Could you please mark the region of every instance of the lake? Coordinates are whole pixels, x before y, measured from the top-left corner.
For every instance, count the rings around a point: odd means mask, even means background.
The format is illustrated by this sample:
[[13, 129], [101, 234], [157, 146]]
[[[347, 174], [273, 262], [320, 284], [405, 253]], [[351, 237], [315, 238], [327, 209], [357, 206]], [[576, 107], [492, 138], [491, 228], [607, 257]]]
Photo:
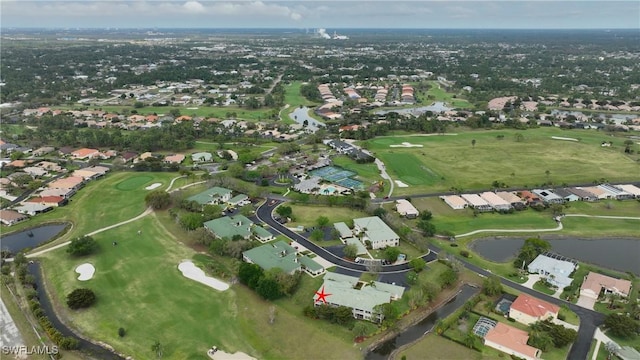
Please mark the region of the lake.
[[[550, 238], [541, 237], [551, 244], [553, 252], [573, 259], [624, 272], [632, 272], [640, 276], [640, 239], [634, 238], [618, 238], [596, 239], [572, 238]], [[506, 262], [512, 260], [517, 254], [524, 243], [525, 238], [503, 237], [494, 237], [475, 240], [470, 246], [482, 257], [495, 262]]]
[[311, 131], [315, 132], [321, 127], [326, 125], [309, 116], [308, 111], [311, 110], [307, 107], [298, 107], [289, 115], [290, 119], [291, 119], [299, 124], [303, 125], [305, 120], [308, 122], [307, 128]]
[[50, 225], [45, 225], [36, 227], [6, 236], [0, 237], [0, 250], [10, 251], [13, 255], [22, 250], [29, 248], [34, 248], [49, 241], [63, 231], [68, 224], [52, 224]]

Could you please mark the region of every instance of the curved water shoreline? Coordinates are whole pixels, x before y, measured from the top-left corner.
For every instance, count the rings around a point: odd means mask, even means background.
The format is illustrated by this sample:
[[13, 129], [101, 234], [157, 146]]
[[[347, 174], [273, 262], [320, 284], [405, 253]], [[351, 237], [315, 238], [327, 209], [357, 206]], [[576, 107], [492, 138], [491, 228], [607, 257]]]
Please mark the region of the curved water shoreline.
[[[552, 252], [583, 262], [622, 272], [630, 272], [640, 275], [640, 265], [637, 261], [637, 256], [640, 252], [640, 238], [634, 237], [598, 237], [590, 238], [562, 235], [542, 235], [538, 237], [548, 241], [552, 244]], [[469, 243], [468, 247], [484, 259], [489, 261], [501, 263], [513, 260], [524, 242], [529, 236], [490, 236], [476, 239]]]

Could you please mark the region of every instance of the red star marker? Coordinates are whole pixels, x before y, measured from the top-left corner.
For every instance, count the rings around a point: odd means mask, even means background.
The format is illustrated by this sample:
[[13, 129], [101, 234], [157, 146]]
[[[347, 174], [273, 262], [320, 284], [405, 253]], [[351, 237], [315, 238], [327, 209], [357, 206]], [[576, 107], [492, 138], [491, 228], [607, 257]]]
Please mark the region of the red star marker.
[[331, 295], [333, 294], [325, 293], [324, 287], [324, 285], [321, 290], [316, 292], [315, 294], [319, 296], [318, 297], [316, 300], [317, 302], [322, 301], [327, 304], [326, 297]]

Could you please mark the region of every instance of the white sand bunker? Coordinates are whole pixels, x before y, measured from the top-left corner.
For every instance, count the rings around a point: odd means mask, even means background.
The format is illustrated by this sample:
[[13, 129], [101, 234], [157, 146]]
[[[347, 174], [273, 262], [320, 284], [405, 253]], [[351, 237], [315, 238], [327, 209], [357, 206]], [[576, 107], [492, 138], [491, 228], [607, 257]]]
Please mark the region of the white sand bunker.
[[405, 188], [405, 187], [409, 187], [410, 186], [405, 183], [399, 180], [394, 180], [394, 181], [398, 187]]
[[577, 141], [575, 142], [579, 141], [578, 139], [565, 137], [552, 136], [551, 138], [554, 139], [558, 140], [573, 141]]
[[423, 145], [421, 144], [413, 144], [408, 142], [404, 142], [400, 144], [390, 145], [390, 147], [403, 147], [407, 148], [414, 147], [423, 147]]
[[219, 280], [212, 277], [207, 276], [202, 269], [197, 267], [190, 261], [183, 261], [178, 265], [178, 269], [182, 272], [183, 276], [213, 288], [220, 291], [224, 291], [229, 289], [229, 285]]
[[93, 276], [95, 272], [95, 269], [93, 265], [88, 263], [84, 263], [75, 268], [75, 272], [81, 274], [77, 277], [79, 281], [85, 281], [90, 280]]
[[145, 188], [147, 190], [152, 190], [157, 188], [161, 186], [163, 184], [159, 183], [154, 183], [150, 185]]
[[238, 352], [231, 354], [232, 353], [227, 353], [221, 350], [216, 348], [216, 350], [210, 349], [207, 353], [210, 358], [216, 360], [258, 360], [252, 357], [247, 354], [242, 352]]

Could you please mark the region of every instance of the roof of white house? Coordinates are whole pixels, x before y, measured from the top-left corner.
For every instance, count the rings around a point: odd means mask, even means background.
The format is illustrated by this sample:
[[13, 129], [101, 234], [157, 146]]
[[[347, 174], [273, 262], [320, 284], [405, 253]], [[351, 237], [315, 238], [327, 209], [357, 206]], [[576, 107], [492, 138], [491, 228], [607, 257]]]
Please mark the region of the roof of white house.
[[500, 191], [495, 194], [504, 200], [510, 203], [515, 203], [519, 202], [521, 203], [523, 202], [521, 198], [514, 193], [515, 192]]
[[366, 229], [364, 231], [369, 240], [373, 242], [382, 241], [400, 238], [386, 223], [376, 216], [362, 218], [354, 219], [354, 225], [361, 229]]
[[398, 199], [400, 200], [396, 200], [396, 209], [401, 215], [413, 214], [417, 215], [419, 213], [417, 209], [408, 201], [405, 199]]
[[[360, 278], [333, 273], [327, 273], [324, 278], [324, 282], [321, 288], [324, 288], [324, 293], [328, 294], [326, 298], [327, 302], [333, 304], [372, 312], [375, 306], [382, 304], [388, 303], [394, 298], [398, 298], [402, 297], [404, 291], [404, 287], [377, 282], [363, 285], [360, 289], [353, 288], [358, 282]], [[314, 301], [318, 300], [314, 294]]]
[[630, 184], [624, 184], [620, 185], [616, 185], [614, 186], [624, 191], [637, 197], [639, 197], [640, 195], [640, 188], [639, 188], [634, 185]]
[[493, 192], [484, 192], [480, 194], [481, 198], [487, 201], [490, 205], [494, 207], [499, 206], [510, 206], [510, 202], [507, 201]]
[[467, 205], [467, 203], [464, 199], [457, 195], [450, 195], [448, 196], [441, 196], [441, 197], [446, 203], [451, 205], [453, 207], [463, 207]]
[[531, 192], [541, 197], [543, 201], [547, 201], [560, 200], [563, 198], [556, 194], [550, 189], [533, 189]]
[[565, 258], [554, 258], [553, 255], [539, 254], [528, 266], [529, 272], [537, 272], [541, 269], [549, 273], [549, 275], [553, 275], [553, 281], [558, 284], [562, 285], [563, 288], [570, 285], [573, 280], [569, 277], [576, 267], [576, 262]]
[[474, 207], [483, 206], [488, 206], [489, 204], [487, 201], [482, 198], [477, 194], [462, 194], [461, 197], [470, 205]]

